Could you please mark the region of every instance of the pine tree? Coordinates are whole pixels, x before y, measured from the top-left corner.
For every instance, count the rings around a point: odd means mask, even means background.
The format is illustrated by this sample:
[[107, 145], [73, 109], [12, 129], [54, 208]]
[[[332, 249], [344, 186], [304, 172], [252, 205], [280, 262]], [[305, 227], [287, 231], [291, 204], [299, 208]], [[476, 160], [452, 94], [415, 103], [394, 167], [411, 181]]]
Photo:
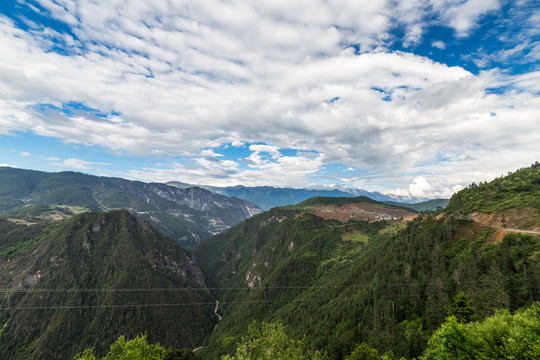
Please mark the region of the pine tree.
[[475, 308], [470, 305], [470, 301], [467, 295], [463, 292], [459, 292], [453, 299], [454, 305], [449, 309], [448, 314], [450, 316], [455, 316], [458, 322], [463, 323], [467, 323], [475, 320], [477, 316], [476, 317], [476, 312]]

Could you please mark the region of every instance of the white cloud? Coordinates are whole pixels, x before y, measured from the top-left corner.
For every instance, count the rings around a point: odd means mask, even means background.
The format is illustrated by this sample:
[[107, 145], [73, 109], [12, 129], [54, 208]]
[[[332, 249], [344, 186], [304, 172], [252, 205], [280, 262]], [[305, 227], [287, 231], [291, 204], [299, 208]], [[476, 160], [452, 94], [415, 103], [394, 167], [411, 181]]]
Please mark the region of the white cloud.
[[432, 186], [428, 183], [424, 177], [419, 177], [413, 180], [415, 181], [409, 186], [409, 191], [412, 196], [417, 197], [426, 197], [428, 193], [432, 188]]
[[430, 196], [433, 186], [429, 184], [425, 178], [421, 176], [414, 179], [414, 181], [409, 185], [407, 189], [398, 188], [396, 189], [386, 191], [383, 193], [390, 195], [394, 195], [402, 197], [411, 199], [412, 198], [426, 198]]
[[[130, 171], [129, 177], [145, 181], [170, 181], [180, 179], [185, 182], [189, 183], [222, 186], [232, 186], [236, 185], [257, 186], [268, 185], [284, 187], [305, 187], [309, 182], [309, 176], [321, 169], [323, 165], [322, 156], [318, 154], [308, 153], [300, 151], [295, 155], [288, 156], [282, 155], [277, 147], [260, 144], [250, 146], [251, 155], [243, 160], [250, 165], [246, 168], [241, 168], [238, 163], [230, 160], [225, 160], [202, 158], [196, 159], [193, 165], [176, 163], [164, 168], [147, 168]], [[273, 155], [265, 158], [260, 154], [264, 152]]]
[[221, 157], [224, 155], [216, 153], [215, 153], [213, 149], [204, 149], [202, 150], [201, 151], [201, 155], [205, 157]]
[[26, 157], [31, 157], [32, 155], [28, 152], [21, 152], [20, 155]]
[[[501, 7], [497, 0], [394, 1], [286, 1], [228, 2], [205, 0], [175, 4], [166, 0], [144, 1], [115, 0], [86, 2], [39, 0], [52, 17], [71, 25], [74, 36], [44, 29], [27, 32], [17, 29], [9, 19], [0, 17], [0, 136], [23, 130], [57, 138], [69, 143], [98, 145], [118, 153], [183, 156], [192, 163], [175, 165], [167, 170], [148, 169], [163, 177], [197, 183], [296, 184], [301, 185], [324, 164], [339, 162], [363, 170], [364, 178], [355, 179], [358, 185], [380, 186], [369, 182], [374, 173], [410, 193], [416, 177], [419, 164], [431, 163], [422, 179], [432, 186], [431, 193], [443, 193], [457, 184], [465, 185], [471, 168], [481, 169], [483, 176], [491, 176], [490, 163], [497, 158], [500, 168], [513, 168], [515, 164], [540, 158], [538, 112], [538, 73], [508, 76], [502, 71], [488, 71], [475, 75], [459, 67], [451, 67], [411, 53], [388, 51], [394, 21], [404, 26], [403, 42], [412, 48], [423, 40], [429, 17], [454, 28], [461, 37], [470, 33], [481, 17]], [[251, 166], [221, 158], [215, 149], [228, 144], [233, 147], [249, 145], [250, 155], [243, 160]], [[50, 50], [52, 37], [60, 37], [71, 55], [62, 55]], [[95, 163], [70, 160], [54, 165], [89, 170]], [[312, 150], [316, 155], [282, 156], [282, 149]], [[457, 158], [466, 153], [471, 159], [457, 161], [452, 168], [439, 158]], [[434, 178], [440, 174], [453, 174], [447, 168], [462, 171], [441, 183]], [[140, 178], [157, 179], [143, 169], [131, 174]], [[100, 113], [92, 113], [65, 104], [81, 104]], [[507, 92], [491, 93], [486, 89], [506, 87]], [[504, 54], [510, 58], [522, 50], [516, 48]], [[444, 42], [434, 41], [431, 45], [444, 50]]]
[[501, 5], [500, 0], [443, 0], [441, 1], [433, 1], [432, 3], [434, 8], [439, 12], [440, 16], [448, 22], [448, 25], [454, 28], [458, 36], [463, 37], [468, 36], [470, 32], [476, 25], [479, 18], [484, 15], [500, 9]]
[[446, 48], [446, 44], [442, 41], [439, 40], [437, 41], [432, 42], [432, 46], [439, 49], [444, 50]]
[[48, 157], [40, 156], [40, 158], [41, 158], [48, 161], [55, 161], [55, 162], [60, 160], [60, 158], [54, 157]]
[[93, 165], [110, 165], [112, 164], [105, 163], [91, 162], [79, 159], [69, 158], [71, 159], [67, 159], [60, 163], [51, 163], [50, 165], [59, 167], [63, 167], [72, 169], [81, 170], [85, 170], [94, 169]]

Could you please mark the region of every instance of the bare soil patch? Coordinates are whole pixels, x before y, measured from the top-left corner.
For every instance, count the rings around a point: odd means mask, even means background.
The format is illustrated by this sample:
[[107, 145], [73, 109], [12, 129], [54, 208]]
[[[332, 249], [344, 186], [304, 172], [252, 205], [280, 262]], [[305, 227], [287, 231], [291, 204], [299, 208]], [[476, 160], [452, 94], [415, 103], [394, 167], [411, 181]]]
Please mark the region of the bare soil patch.
[[314, 214], [327, 220], [337, 220], [342, 222], [346, 222], [350, 219], [358, 220], [377, 221], [381, 220], [385, 216], [392, 218], [393, 217], [397, 218], [410, 216], [414, 213], [402, 209], [388, 208], [366, 203], [355, 203], [353, 204], [346, 204], [342, 206], [330, 205], [317, 207], [312, 210], [306, 211]]
[[540, 213], [535, 209], [531, 207], [523, 207], [521, 208], [514, 208], [494, 213], [486, 214], [479, 213], [471, 217], [474, 221], [484, 225], [498, 227], [511, 228], [527, 230], [540, 230]]

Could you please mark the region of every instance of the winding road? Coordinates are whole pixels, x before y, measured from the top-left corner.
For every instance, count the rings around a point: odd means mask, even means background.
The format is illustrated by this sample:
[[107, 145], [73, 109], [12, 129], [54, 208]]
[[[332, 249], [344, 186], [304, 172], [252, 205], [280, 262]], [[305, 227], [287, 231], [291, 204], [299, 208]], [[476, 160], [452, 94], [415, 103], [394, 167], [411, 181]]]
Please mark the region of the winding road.
[[512, 232], [517, 232], [533, 234], [540, 234], [540, 231], [532, 230], [515, 229], [511, 228], [507, 228], [495, 226], [492, 227], [505, 231]]

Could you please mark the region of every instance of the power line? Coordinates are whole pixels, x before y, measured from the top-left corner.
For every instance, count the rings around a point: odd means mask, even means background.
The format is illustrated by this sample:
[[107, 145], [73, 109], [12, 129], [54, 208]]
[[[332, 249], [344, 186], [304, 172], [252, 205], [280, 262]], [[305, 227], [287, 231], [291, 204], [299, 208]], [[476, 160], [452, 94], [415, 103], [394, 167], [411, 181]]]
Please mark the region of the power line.
[[[0, 308], [0, 310], [12, 311], [21, 310], [45, 310], [68, 309], [83, 309], [106, 308], [139, 308], [162, 307], [188, 306], [205, 305], [215, 305], [216, 301], [212, 302], [160, 303], [134, 304], [119, 304], [97, 305], [68, 305], [46, 306], [31, 306], [9, 307]], [[315, 298], [296, 299], [285, 299], [281, 300], [277, 299], [271, 300], [255, 300], [233, 301], [220, 301], [220, 306], [231, 305], [262, 304], [275, 303], [297, 303], [320, 302], [329, 302], [338, 299], [334, 297], [328, 298]], [[369, 295], [354, 296], [357, 299], [369, 299], [384, 300], [402, 298], [422, 297], [418, 294], [398, 294], [394, 295], [380, 296], [376, 297]], [[427, 294], [424, 296], [430, 296], [444, 294], [448, 293], [441, 291], [434, 291]]]
[[[389, 283], [379, 284], [357, 285], [314, 285], [292, 286], [266, 286], [246, 287], [204, 287], [206, 288], [187, 287], [177, 288], [173, 287], [169, 288], [56, 288], [38, 288], [16, 289], [0, 288], [0, 293], [40, 293], [85, 292], [165, 292], [182, 291], [233, 290], [246, 290], [250, 291], [259, 290], [274, 290], [297, 289], [334, 289], [359, 288], [370, 289], [376, 287], [403, 286], [401, 287], [414, 286], [423, 287], [433, 285], [441, 286], [448, 284], [442, 280], [441, 282], [417, 283], [413, 282], [405, 283]], [[458, 285], [469, 285], [476, 284], [476, 282], [463, 282]]]

